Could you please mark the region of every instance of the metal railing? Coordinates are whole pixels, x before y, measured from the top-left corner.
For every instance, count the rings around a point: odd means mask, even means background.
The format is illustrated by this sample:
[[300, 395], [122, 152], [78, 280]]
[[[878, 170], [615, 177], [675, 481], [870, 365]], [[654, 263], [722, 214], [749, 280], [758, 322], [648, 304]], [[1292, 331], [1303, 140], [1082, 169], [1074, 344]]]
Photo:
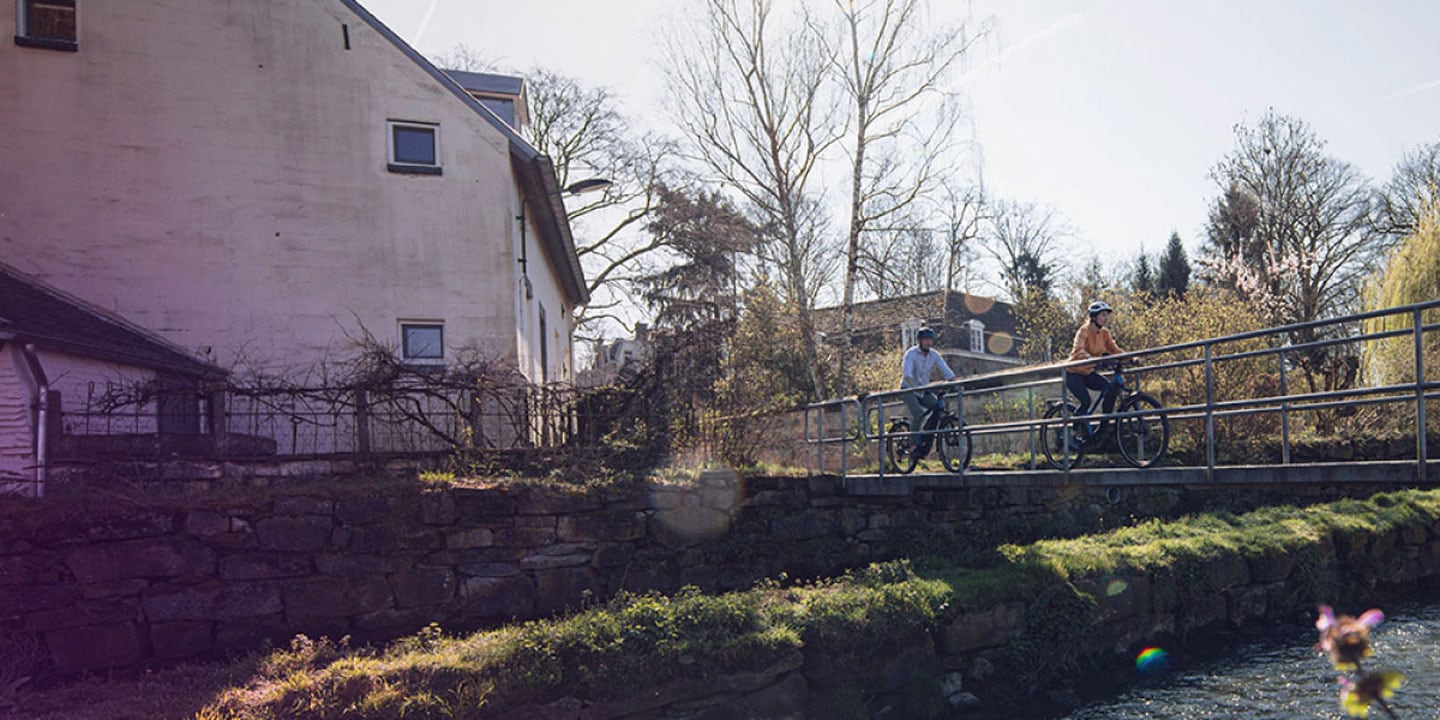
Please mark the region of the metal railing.
[[[1105, 361], [1155, 361], [1125, 370], [1127, 377], [1163, 377], [1183, 372], [1203, 371], [1203, 397], [1179, 398], [1182, 402], [1155, 410], [1106, 414], [1108, 418], [1163, 415], [1173, 422], [1203, 422], [1204, 467], [1208, 478], [1213, 478], [1217, 464], [1217, 428], [1221, 422], [1265, 414], [1279, 415], [1280, 465], [1292, 464], [1293, 418], [1298, 414], [1377, 405], [1413, 403], [1415, 426], [1414, 456], [1420, 481], [1425, 481], [1428, 457], [1426, 401], [1440, 400], [1440, 381], [1426, 379], [1426, 334], [1440, 332], [1440, 323], [1425, 324], [1425, 312], [1440, 308], [1440, 300], [1239, 333], [1108, 356]], [[1031, 468], [1036, 467], [1036, 437], [1057, 424], [1065, 428], [1063, 473], [1070, 475], [1069, 436], [1072, 420], [1066, 401], [1060, 418], [1036, 418], [1036, 392], [1043, 390], [1064, 398], [1064, 374], [1069, 368], [1097, 363], [1094, 359], [1001, 371], [932, 384], [924, 388], [954, 398], [954, 410], [972, 437], [1027, 434]], [[840, 447], [840, 474], [850, 471], [849, 449], [866, 441], [874, 443], [879, 476], [887, 474], [888, 421], [911, 388], [827, 401], [806, 406], [805, 441], [816, 446], [817, 467], [824, 472], [827, 448]], [[1360, 344], [1370, 353], [1381, 351], [1376, 343], [1394, 342], [1408, 336], [1413, 342], [1413, 380], [1365, 387], [1351, 385], [1291, 394], [1291, 376], [1300, 370], [1311, 380], [1335, 371], [1334, 348]], [[1242, 397], [1220, 397], [1216, 379], [1228, 370], [1243, 373], [1253, 380], [1268, 357], [1275, 357], [1273, 392]], [[981, 396], [1024, 393], [1025, 419], [982, 422], [964, 410], [977, 405]], [[1364, 322], [1384, 318], [1408, 316], [1409, 328], [1364, 330]], [[1352, 377], [1359, 377], [1360, 354], [1350, 357]], [[911, 436], [934, 434], [936, 430], [911, 429]], [[1332, 367], [1321, 371], [1326, 358]]]

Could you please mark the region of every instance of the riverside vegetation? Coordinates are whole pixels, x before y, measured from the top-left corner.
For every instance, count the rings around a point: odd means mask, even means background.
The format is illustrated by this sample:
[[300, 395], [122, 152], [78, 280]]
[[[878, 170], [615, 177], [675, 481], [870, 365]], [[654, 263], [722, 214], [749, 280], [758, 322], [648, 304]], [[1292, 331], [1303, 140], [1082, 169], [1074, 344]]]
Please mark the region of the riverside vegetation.
[[[1336, 555], [1316, 551], [1327, 543], [1340, 547], [1416, 527], [1434, 529], [1440, 518], [1440, 491], [1411, 490], [1306, 507], [1269, 507], [1242, 514], [1207, 513], [1170, 521], [1152, 520], [1100, 534], [998, 547], [985, 567], [961, 568], [937, 556], [879, 563], [830, 579], [788, 586], [781, 577], [739, 592], [707, 594], [688, 588], [672, 595], [627, 594], [572, 615], [451, 638], [435, 626], [384, 647], [350, 648], [345, 640], [296, 638], [288, 648], [226, 666], [192, 666], [104, 684], [85, 681], [44, 691], [21, 692], [10, 702], [18, 718], [172, 717], [243, 720], [278, 718], [481, 718], [566, 697], [592, 701], [627, 697], [669, 681], [761, 669], [798, 653], [825, 661], [827, 687], [811, 694], [816, 717], [868, 717], [877, 694], [867, 684], [879, 658], [893, 656], [958, 617], [1028, 600], [1025, 636], [1011, 641], [996, 658], [1001, 665], [990, 702], [1004, 703], [1067, 674], [1077, 674], [1076, 641], [1096, 629], [1087, 618], [1097, 599], [1083, 590], [1103, 577], [1171, 576], [1177, 603], [1199, 602], [1207, 590], [1205, 562], [1227, 556], [1251, 559], [1296, 557], [1286, 590], [1298, 598], [1334, 601], [1358, 598], [1393, 573], [1384, 562], [1338, 567]], [[906, 688], [903, 717], [932, 717], [944, 707], [938, 682], [921, 679]]]

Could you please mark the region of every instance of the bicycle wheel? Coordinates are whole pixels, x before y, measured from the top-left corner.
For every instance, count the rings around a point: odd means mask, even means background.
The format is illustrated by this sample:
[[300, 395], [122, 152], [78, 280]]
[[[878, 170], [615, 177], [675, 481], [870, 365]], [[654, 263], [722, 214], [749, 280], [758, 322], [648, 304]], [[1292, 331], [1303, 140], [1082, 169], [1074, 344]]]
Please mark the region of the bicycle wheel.
[[948, 471], [958, 473], [967, 468], [971, 457], [972, 445], [972, 436], [963, 430], [963, 425], [956, 416], [951, 415], [942, 419], [937, 429], [937, 435], [942, 463]]
[[[1063, 423], [1057, 423], [1043, 427], [1041, 444], [1047, 461], [1051, 467], [1057, 470], [1065, 470], [1067, 454], [1064, 447], [1065, 437], [1065, 427]], [[1062, 405], [1057, 403], [1051, 406], [1043, 417], [1048, 420], [1062, 417], [1064, 410]], [[1083, 450], [1071, 449], [1068, 454], [1069, 467], [1073, 467], [1078, 464], [1083, 457]], [[1075, 417], [1078, 407], [1073, 403], [1068, 403], [1071, 417]], [[1073, 425], [1070, 434], [1072, 438], [1077, 437]]]
[[1120, 408], [1121, 413], [1154, 410], [1158, 412], [1117, 419], [1116, 437], [1119, 448], [1126, 461], [1136, 468], [1144, 468], [1152, 466], [1162, 458], [1168, 446], [1169, 433], [1168, 418], [1159, 412], [1161, 405], [1155, 398], [1144, 394], [1136, 394], [1127, 399]]
[[891, 469], [902, 474], [908, 474], [914, 470], [918, 461], [914, 454], [915, 444], [908, 421], [903, 420], [894, 420], [886, 432], [886, 459]]

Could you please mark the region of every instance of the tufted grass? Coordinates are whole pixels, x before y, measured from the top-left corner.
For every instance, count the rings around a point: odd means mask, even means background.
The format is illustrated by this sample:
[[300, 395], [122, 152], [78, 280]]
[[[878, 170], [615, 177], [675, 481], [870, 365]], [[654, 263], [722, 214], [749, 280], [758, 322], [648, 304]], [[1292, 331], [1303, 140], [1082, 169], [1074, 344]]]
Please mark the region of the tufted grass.
[[[223, 683], [199, 712], [104, 713], [93, 709], [109, 707], [92, 692], [85, 696], [89, 715], [46, 715], [36, 709], [54, 706], [54, 693], [23, 693], [17, 717], [195, 717], [204, 720], [266, 720], [284, 718], [481, 718], [499, 710], [571, 696], [597, 700], [622, 698], [669, 681], [765, 668], [797, 652], [835, 664], [836, 672], [874, 673], [876, 661], [922, 638], [939, 626], [1003, 603], [1033, 599], [1070, 581], [1114, 573], [1152, 574], [1222, 556], [1256, 557], [1302, 551], [1328, 542], [1349, 543], [1408, 526], [1433, 526], [1440, 517], [1440, 491], [1406, 491], [1306, 507], [1268, 507], [1244, 514], [1208, 513], [1168, 522], [1155, 520], [1087, 537], [999, 547], [992, 565], [962, 569], [942, 557], [879, 563], [830, 579], [792, 586], [769, 580], [741, 593], [706, 594], [690, 587], [673, 595], [625, 594], [601, 606], [564, 618], [536, 621], [453, 638], [433, 627], [385, 647], [352, 649], [330, 641], [298, 638], [289, 649], [208, 676]], [[122, 683], [115, 695], [136, 691]]]

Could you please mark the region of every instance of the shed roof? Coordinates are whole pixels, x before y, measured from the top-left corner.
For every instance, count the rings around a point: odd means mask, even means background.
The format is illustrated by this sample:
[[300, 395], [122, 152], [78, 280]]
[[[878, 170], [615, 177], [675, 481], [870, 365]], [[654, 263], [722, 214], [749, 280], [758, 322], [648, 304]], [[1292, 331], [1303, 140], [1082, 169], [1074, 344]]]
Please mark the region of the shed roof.
[[179, 347], [120, 317], [52, 287], [7, 265], [0, 263], [0, 338], [35, 344], [41, 348], [189, 377], [223, 377], [227, 371], [191, 355]]

